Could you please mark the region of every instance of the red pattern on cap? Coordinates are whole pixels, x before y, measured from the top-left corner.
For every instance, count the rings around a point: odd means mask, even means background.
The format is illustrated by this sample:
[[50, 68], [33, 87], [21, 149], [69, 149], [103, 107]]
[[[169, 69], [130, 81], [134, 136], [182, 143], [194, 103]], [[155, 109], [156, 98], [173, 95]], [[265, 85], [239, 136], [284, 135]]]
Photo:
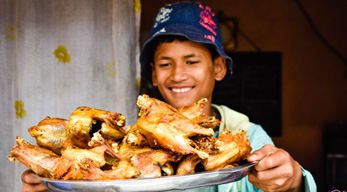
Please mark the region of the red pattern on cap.
[[204, 35], [205, 38], [210, 40], [215, 43], [215, 37], [211, 35]]
[[215, 31], [216, 27], [217, 27], [215, 22], [214, 22], [212, 18], [214, 15], [214, 14], [208, 6], [204, 7], [204, 6], [200, 4], [200, 8], [203, 9], [200, 13], [200, 19], [199, 23], [205, 28], [211, 32], [214, 36], [216, 36], [216, 32]]

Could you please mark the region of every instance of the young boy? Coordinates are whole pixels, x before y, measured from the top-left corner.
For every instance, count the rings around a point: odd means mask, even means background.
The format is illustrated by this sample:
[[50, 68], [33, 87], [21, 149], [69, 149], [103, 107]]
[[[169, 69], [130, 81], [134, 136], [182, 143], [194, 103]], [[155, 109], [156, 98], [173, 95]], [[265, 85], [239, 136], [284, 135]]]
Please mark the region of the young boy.
[[216, 82], [220, 81], [227, 76], [231, 75], [232, 69], [232, 61], [230, 57], [225, 54], [221, 44], [221, 37], [216, 17], [209, 7], [196, 2], [179, 2], [161, 8], [154, 19], [150, 37], [145, 44], [142, 50], [140, 58], [143, 75], [147, 80], [152, 82], [158, 89], [163, 99], [168, 103], [177, 108], [194, 103], [202, 98], [207, 98], [208, 100], [204, 107], [205, 114], [215, 116], [223, 121], [218, 130], [220, 132], [226, 128], [234, 132], [240, 129], [246, 130], [250, 137], [250, 141], [254, 152], [248, 159], [249, 162], [259, 162], [254, 168], [248, 177], [234, 183], [191, 190], [193, 191], [257, 191], [261, 190], [268, 191], [316, 191], [316, 185], [312, 176], [309, 172], [300, 167], [299, 163], [294, 160], [286, 151], [275, 147], [271, 139], [261, 127], [250, 122], [247, 116], [243, 115], [224, 106], [218, 106], [211, 103], [212, 99], [212, 93]]
[[[316, 186], [311, 174], [305, 170], [284, 150], [275, 147], [271, 139], [260, 126], [249, 122], [248, 117], [224, 106], [219, 106], [212, 104], [212, 94], [216, 81], [221, 81], [232, 73], [232, 59], [224, 53], [221, 43], [221, 37], [216, 18], [210, 8], [199, 3], [189, 2], [182, 2], [165, 6], [159, 10], [152, 27], [151, 36], [142, 49], [140, 58], [142, 71], [146, 79], [152, 82], [158, 89], [161, 95], [166, 102], [177, 108], [194, 103], [202, 98], [207, 98], [208, 102], [204, 105], [204, 114], [215, 116], [223, 121], [216, 133], [228, 128], [234, 132], [240, 129], [246, 130], [254, 152], [247, 160], [251, 162], [259, 162], [252, 170], [249, 176], [233, 183], [190, 190], [189, 191], [278, 191], [316, 191]], [[27, 171], [22, 174], [23, 191], [39, 191], [45, 189], [40, 182], [33, 183], [32, 172]]]

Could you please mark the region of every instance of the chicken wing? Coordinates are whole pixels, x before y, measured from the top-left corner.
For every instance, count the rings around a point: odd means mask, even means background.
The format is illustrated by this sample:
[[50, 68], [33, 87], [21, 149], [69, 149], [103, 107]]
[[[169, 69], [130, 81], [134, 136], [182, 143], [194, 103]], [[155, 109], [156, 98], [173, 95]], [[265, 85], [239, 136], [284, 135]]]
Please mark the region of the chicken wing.
[[183, 108], [178, 109], [179, 113], [192, 120], [196, 123], [203, 127], [208, 128], [214, 128], [222, 122], [220, 121], [213, 116], [207, 116], [207, 115], [203, 113], [203, 107], [207, 100], [208, 99], [204, 98], [202, 99], [201, 99], [197, 102], [187, 106], [181, 107]]
[[29, 143], [25, 141], [20, 137], [18, 136], [16, 139], [17, 146], [13, 146], [13, 149], [8, 157], [9, 160], [13, 162], [13, 161], [17, 160], [19, 162], [23, 164], [32, 170], [37, 174], [47, 178], [53, 178], [53, 172], [60, 158], [60, 156], [47, 149], [41, 147], [36, 145], [32, 145]]

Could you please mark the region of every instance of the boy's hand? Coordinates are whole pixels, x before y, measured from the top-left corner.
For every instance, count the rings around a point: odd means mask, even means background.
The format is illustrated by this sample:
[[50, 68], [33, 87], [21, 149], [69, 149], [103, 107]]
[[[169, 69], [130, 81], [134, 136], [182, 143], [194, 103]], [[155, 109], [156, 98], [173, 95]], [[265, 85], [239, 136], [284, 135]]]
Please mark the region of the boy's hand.
[[282, 149], [277, 148], [271, 145], [265, 145], [260, 149], [256, 151], [247, 159], [249, 162], [253, 162], [258, 161], [259, 163], [253, 167], [249, 175], [249, 181], [258, 188], [267, 191], [300, 191], [302, 186], [302, 171], [300, 165], [291, 157], [289, 153]]
[[28, 169], [22, 173], [21, 179], [23, 184], [22, 191], [23, 192], [48, 192], [50, 191], [46, 188], [45, 187], [40, 180], [34, 179], [34, 177], [35, 173], [32, 170]]

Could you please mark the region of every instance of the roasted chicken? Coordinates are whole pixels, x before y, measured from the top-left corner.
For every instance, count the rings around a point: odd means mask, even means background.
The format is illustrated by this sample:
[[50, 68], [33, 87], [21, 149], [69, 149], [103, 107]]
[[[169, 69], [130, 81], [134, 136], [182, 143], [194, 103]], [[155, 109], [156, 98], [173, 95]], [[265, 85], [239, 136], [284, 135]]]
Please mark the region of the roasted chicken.
[[87, 107], [78, 107], [71, 115], [69, 120], [47, 117], [40, 122], [37, 126], [30, 127], [28, 130], [31, 136], [36, 138], [37, 144], [43, 147], [51, 150], [60, 155], [61, 151], [70, 146], [76, 146], [84, 148], [88, 148], [88, 142], [90, 141], [92, 133], [97, 131], [101, 133], [104, 138], [112, 140], [120, 140], [124, 137], [125, 133], [123, 129], [126, 120], [125, 116], [119, 113], [115, 113]]
[[29, 143], [23, 140], [21, 137], [17, 136], [16, 140], [17, 146], [13, 146], [13, 148], [8, 158], [12, 162], [16, 160], [29, 168], [39, 175], [40, 175], [47, 178], [53, 178], [53, 174], [55, 167], [60, 159], [60, 156], [49, 150], [36, 145], [32, 145]]
[[[54, 172], [54, 178], [58, 179], [61, 178], [65, 180], [70, 179], [97, 180], [116, 179], [121, 179], [137, 177], [139, 175], [139, 171], [132, 166], [128, 161], [123, 158], [113, 150], [111, 146], [107, 143], [99, 133], [94, 133], [92, 140], [88, 143], [91, 149], [76, 149], [70, 148], [65, 150], [62, 155], [60, 159]], [[106, 165], [107, 163], [111, 168], [106, 172], [102, 171], [102, 167]]]
[[[36, 145], [32, 145], [19, 137], [16, 139], [18, 146], [14, 146], [8, 158], [12, 161], [16, 160], [22, 163], [39, 175], [49, 178], [66, 180], [68, 179], [79, 180], [77, 179], [90, 180], [123, 179], [127, 179], [136, 177], [141, 173], [136, 169], [125, 159], [113, 151], [112, 147], [108, 145], [106, 141], [104, 141], [100, 134], [96, 133], [89, 144], [91, 145], [92, 149], [82, 149], [68, 148], [62, 152], [62, 157], [49, 150]], [[107, 164], [109, 164], [111, 168], [106, 171], [101, 170]]]
[[61, 175], [55, 174], [55, 179], [72, 180], [107, 180], [126, 179], [137, 178], [139, 171], [133, 167], [131, 165], [128, 161], [122, 160], [118, 162], [118, 165], [108, 170], [103, 170], [96, 166], [91, 159], [87, 158], [77, 158], [71, 164], [69, 159], [62, 159], [58, 162], [60, 166], [65, 166], [65, 162], [69, 167], [68, 171]]
[[[71, 115], [68, 124], [68, 129], [71, 134], [72, 143], [80, 147], [84, 148], [88, 148], [87, 144], [90, 140], [90, 133], [94, 125], [97, 130], [101, 132], [102, 136], [107, 139], [118, 140], [122, 139], [124, 137], [125, 133], [123, 128], [125, 124], [126, 117], [119, 113], [113, 113], [106, 111], [101, 110], [87, 107], [78, 107]], [[97, 126], [99, 123], [99, 127]]]
[[217, 150], [218, 148], [218, 153], [212, 154], [207, 158], [202, 160], [205, 170], [209, 171], [214, 170], [222, 169], [228, 166], [228, 168], [234, 166], [231, 164], [238, 162], [247, 158], [250, 154], [252, 149], [249, 142], [248, 137], [249, 137], [244, 130], [239, 130], [234, 136], [230, 130], [224, 130], [217, 139], [215, 143]]
[[147, 95], [142, 95], [138, 97], [138, 98], [137, 106], [138, 105], [140, 109], [139, 115], [141, 116], [137, 119], [136, 125], [139, 130], [147, 139], [151, 147], [162, 147], [171, 151], [185, 155], [188, 154], [196, 154], [203, 159], [208, 157], [210, 155], [205, 151], [201, 150], [197, 144], [190, 138], [200, 135], [207, 136], [214, 136], [214, 130], [209, 128], [204, 128], [199, 125], [192, 120], [179, 113], [178, 110], [169, 105], [168, 104], [150, 97]]
[[119, 153], [122, 157], [126, 158], [131, 164], [141, 172], [141, 177], [145, 178], [158, 177], [165, 175], [174, 175], [174, 169], [171, 164], [180, 160], [181, 155], [168, 150], [162, 149], [154, 149], [147, 146], [134, 146], [123, 142], [120, 146]]
[[124, 129], [126, 119], [124, 115], [87, 107], [79, 107], [71, 115], [69, 120], [47, 117], [36, 125], [28, 129], [31, 136], [35, 137], [37, 145], [32, 145], [18, 136], [16, 140], [17, 144], [13, 149], [8, 157], [11, 162], [16, 160], [30, 168], [37, 174], [48, 178], [68, 180], [98, 180], [144, 178], [148, 178], [175, 175], [191, 174], [198, 171], [223, 169], [236, 166], [239, 161], [245, 159], [249, 156], [251, 149], [246, 132], [241, 130], [234, 135], [229, 131], [222, 132], [219, 138], [213, 138], [214, 133], [213, 129], [221, 122], [213, 116], [208, 116], [203, 113], [203, 107], [207, 100], [202, 99], [191, 105], [177, 109], [168, 104], [145, 95], [139, 95], [137, 104], [140, 108], [139, 117], [135, 124]]
[[188, 174], [195, 173], [196, 167], [199, 163], [203, 163], [204, 170], [208, 171], [229, 168], [236, 166], [240, 160], [244, 160], [250, 155], [251, 149], [250, 143], [248, 139], [248, 135], [246, 135], [246, 131], [239, 130], [234, 136], [231, 131], [225, 130], [221, 134], [218, 138], [212, 141], [217, 150], [217, 153], [210, 153], [209, 157], [205, 159], [201, 159], [196, 155], [191, 155], [185, 156], [179, 164], [177, 170], [177, 175]]
[[36, 141], [38, 145], [42, 147], [50, 150], [58, 154], [61, 154], [61, 150], [67, 147], [72, 145], [71, 140], [70, 141], [71, 136], [68, 131], [67, 127], [68, 123], [68, 120], [63, 119], [59, 118], [51, 118], [47, 116], [47, 117], [40, 122], [39, 122], [37, 126], [30, 127], [28, 130], [31, 136], [36, 138]]

